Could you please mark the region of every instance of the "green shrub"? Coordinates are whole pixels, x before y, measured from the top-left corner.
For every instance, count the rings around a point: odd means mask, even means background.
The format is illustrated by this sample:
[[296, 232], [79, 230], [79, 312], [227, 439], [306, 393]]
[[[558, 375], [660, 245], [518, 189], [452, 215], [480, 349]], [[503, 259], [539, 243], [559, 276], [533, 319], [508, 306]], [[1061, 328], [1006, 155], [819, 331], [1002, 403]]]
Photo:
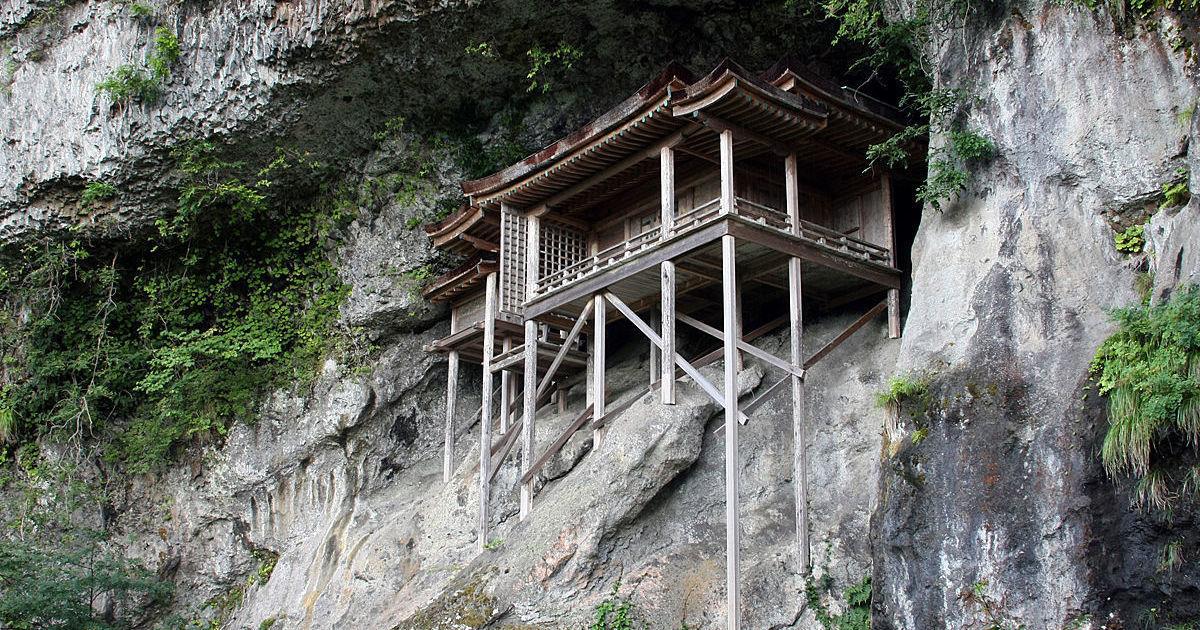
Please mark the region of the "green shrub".
[[924, 400], [928, 395], [928, 382], [923, 379], [918, 379], [905, 376], [894, 376], [889, 380], [887, 388], [883, 391], [876, 394], [875, 401], [877, 406], [888, 409], [898, 410], [904, 401], [911, 400]]
[[841, 614], [833, 616], [823, 601], [823, 594], [831, 593], [834, 585], [832, 577], [826, 572], [819, 582], [811, 579], [806, 582], [805, 593], [807, 604], [817, 620], [825, 630], [869, 630], [871, 626], [871, 613], [870, 606], [872, 594], [871, 577], [866, 575], [858, 583], [850, 585], [842, 592], [845, 603], [845, 609]]
[[6, 269], [10, 272], [0, 291], [0, 355], [6, 368], [5, 408], [12, 414], [9, 440], [23, 443], [46, 435], [74, 439], [87, 434], [99, 440], [109, 460], [123, 464], [131, 472], [145, 472], [169, 459], [173, 447], [191, 439], [220, 439], [233, 421], [253, 421], [260, 398], [270, 389], [312, 377], [321, 358], [340, 337], [331, 333], [346, 289], [326, 254], [346, 217], [345, 206], [322, 196], [311, 202], [302, 195], [316, 195], [315, 185], [302, 186], [303, 180], [318, 175], [321, 166], [296, 156], [282, 157], [261, 170], [219, 159], [212, 144], [198, 142], [175, 151], [182, 183], [175, 210], [159, 221], [157, 233], [114, 250], [67, 235], [28, 243]]
[[1120, 252], [1128, 254], [1135, 254], [1140, 253], [1144, 250], [1145, 242], [1144, 236], [1145, 230], [1145, 226], [1141, 225], [1134, 225], [1114, 235], [1114, 242], [1116, 249]]
[[1100, 346], [1091, 364], [1091, 371], [1099, 386], [1099, 394], [1108, 396], [1108, 426], [1101, 449], [1101, 460], [1110, 475], [1131, 474], [1138, 480], [1135, 502], [1142, 507], [1168, 508], [1181, 491], [1185, 494], [1195, 494], [1196, 468], [1180, 473], [1176, 469], [1189, 456], [1195, 456], [1200, 433], [1200, 289], [1194, 287], [1179, 288], [1168, 302], [1156, 305], [1141, 305], [1114, 311], [1112, 316], [1118, 325], [1118, 330]]
[[93, 181], [88, 183], [85, 187], [80, 199], [82, 207], [90, 207], [101, 201], [107, 201], [116, 197], [117, 193], [116, 187], [108, 183], [97, 181]]

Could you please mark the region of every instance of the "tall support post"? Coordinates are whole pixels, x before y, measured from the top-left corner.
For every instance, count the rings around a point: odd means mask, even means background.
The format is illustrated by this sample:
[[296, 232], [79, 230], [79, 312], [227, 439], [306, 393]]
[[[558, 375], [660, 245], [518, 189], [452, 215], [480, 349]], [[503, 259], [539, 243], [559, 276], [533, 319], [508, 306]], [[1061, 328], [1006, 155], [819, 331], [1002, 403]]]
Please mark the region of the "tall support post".
[[[895, 223], [895, 218], [890, 174], [885, 171], [881, 177], [881, 190], [886, 232], [885, 237], [889, 250], [889, 263], [894, 269], [897, 265]], [[900, 293], [898, 289], [890, 289], [887, 294], [888, 316], [888, 337], [894, 339], [901, 337], [900, 302]]]
[[[500, 414], [499, 431], [502, 433], [506, 432], [509, 426], [511, 415], [509, 410], [515, 399], [516, 383], [512, 373], [508, 370], [501, 370], [501, 393]], [[503, 337], [502, 350], [505, 354], [512, 350], [513, 342], [510, 336]]]
[[459, 354], [457, 350], [451, 350], [448, 359], [447, 394], [445, 428], [444, 439], [445, 443], [444, 452], [443, 472], [444, 482], [449, 482], [453, 474], [455, 461], [454, 452], [456, 428], [455, 421], [459, 364]]
[[740, 564], [740, 526], [738, 504], [740, 463], [738, 449], [739, 410], [738, 401], [737, 341], [732, 333], [739, 328], [738, 315], [734, 293], [737, 285], [736, 260], [736, 243], [733, 235], [722, 236], [722, 274], [724, 329], [724, 368], [725, 446], [726, 518], [727, 529], [726, 546], [726, 567], [728, 630], [740, 630], [740, 597], [739, 586]]
[[496, 272], [487, 275], [485, 290], [484, 328], [482, 370], [482, 392], [480, 458], [480, 488], [479, 545], [484, 548], [488, 542], [488, 533], [490, 526], [490, 480], [492, 439], [491, 435], [492, 415], [492, 378], [491, 365], [494, 353], [496, 305]]
[[[658, 346], [652, 342], [649, 343], [649, 383], [652, 387], [661, 376], [660, 351]], [[660, 318], [657, 310], [651, 308], [647, 317], [649, 325], [655, 329], [660, 329]]]
[[[661, 296], [660, 335], [663, 341], [660, 381], [660, 396], [662, 404], [675, 405], [676, 386], [674, 357], [675, 353], [675, 324], [676, 320], [675, 289], [675, 263], [669, 260], [661, 263]], [[660, 183], [661, 195], [660, 210], [661, 238], [665, 241], [673, 236], [676, 206], [674, 150], [666, 146], [660, 153]]]
[[[792, 388], [793, 435], [793, 477], [798, 550], [802, 574], [808, 575], [810, 568], [810, 550], [808, 520], [807, 474], [806, 399], [804, 378], [793, 373], [790, 377]], [[790, 363], [794, 368], [802, 369], [804, 361], [803, 342], [802, 261], [798, 258], [790, 257], [788, 262], [790, 331]], [[785, 186], [786, 206], [793, 234], [800, 234], [800, 217], [796, 154], [792, 153], [785, 158]]]
[[[535, 420], [537, 400], [538, 323], [534, 320], [525, 320], [524, 341], [525, 339], [523, 422], [521, 429], [522, 445], [521, 470], [528, 470], [532, 466], [535, 455]], [[540, 267], [540, 220], [538, 216], [527, 215], [527, 266], [526, 270], [527, 290], [526, 295], [531, 299], [537, 286]], [[521, 484], [520, 497], [520, 519], [528, 518], [532, 505], [533, 491], [533, 480]]]
[[[533, 320], [525, 322], [524, 401], [524, 420], [521, 428], [522, 440], [522, 456], [521, 461], [522, 471], [531, 469], [535, 456], [535, 440], [534, 422], [537, 404], [537, 357], [538, 335], [537, 323]], [[532, 507], [533, 489], [533, 480], [521, 484], [520, 495], [520, 519], [523, 520], [528, 517]]]
[[[606, 309], [607, 301], [598, 293], [593, 300], [594, 315], [593, 320], [593, 336], [592, 359], [593, 363], [591, 389], [592, 387], [593, 422], [600, 422], [606, 416], [606, 324], [607, 320]], [[595, 430], [593, 437], [593, 447], [598, 448], [602, 441], [606, 432], [606, 426]]]
[[721, 213], [734, 213], [735, 195], [733, 157], [733, 134], [728, 128], [720, 132], [720, 173], [721, 195]]

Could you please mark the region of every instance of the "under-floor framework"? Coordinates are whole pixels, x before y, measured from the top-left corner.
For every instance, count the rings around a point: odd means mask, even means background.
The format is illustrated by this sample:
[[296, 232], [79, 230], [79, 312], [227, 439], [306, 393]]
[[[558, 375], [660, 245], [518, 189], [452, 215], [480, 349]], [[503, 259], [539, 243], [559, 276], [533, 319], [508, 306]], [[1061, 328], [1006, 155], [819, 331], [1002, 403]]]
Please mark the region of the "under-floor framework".
[[[810, 568], [807, 483], [805, 373], [857, 330], [887, 311], [889, 337], [900, 335], [899, 291], [903, 277], [897, 268], [890, 174], [864, 168], [864, 147], [897, 131], [901, 123], [884, 107], [783, 65], [757, 78], [728, 61], [700, 80], [673, 66], [631, 98], [578, 133], [488, 178], [464, 183], [468, 207], [428, 230], [448, 248], [469, 245], [498, 255], [442, 276], [432, 292], [463, 294], [454, 312], [470, 320], [432, 348], [449, 352], [445, 477], [454, 474], [455, 401], [459, 362], [465, 355], [483, 366], [479, 462], [479, 542], [489, 541], [491, 485], [502, 463], [520, 439], [520, 518], [536, 518], [535, 482], [540, 471], [578, 431], [590, 428], [597, 444], [625, 408], [610, 406], [606, 390], [607, 326], [622, 317], [644, 336], [652, 348], [648, 386], [665, 405], [674, 404], [679, 380], [688, 378], [725, 410], [728, 628], [740, 628], [739, 430], [766, 399], [785, 386], [791, 389], [797, 558], [801, 567]], [[842, 333], [812, 354], [804, 353], [804, 312], [873, 300], [881, 298]], [[566, 428], [538, 453], [536, 413], [556, 391], [561, 410], [570, 386], [585, 387], [585, 404]], [[782, 376], [752, 399], [739, 401], [736, 378], [745, 360], [758, 360]], [[744, 331], [743, 302], [751, 295], [782, 295], [788, 307], [775, 318]], [[722, 347], [699, 357], [683, 358], [675, 344], [680, 324], [717, 339]], [[789, 356], [778, 357], [752, 344], [754, 340], [785, 325], [790, 329]], [[698, 369], [723, 359], [723, 383], [711, 383]], [[498, 438], [493, 436], [493, 396], [500, 394]], [[493, 392], [495, 373], [503, 383]]]

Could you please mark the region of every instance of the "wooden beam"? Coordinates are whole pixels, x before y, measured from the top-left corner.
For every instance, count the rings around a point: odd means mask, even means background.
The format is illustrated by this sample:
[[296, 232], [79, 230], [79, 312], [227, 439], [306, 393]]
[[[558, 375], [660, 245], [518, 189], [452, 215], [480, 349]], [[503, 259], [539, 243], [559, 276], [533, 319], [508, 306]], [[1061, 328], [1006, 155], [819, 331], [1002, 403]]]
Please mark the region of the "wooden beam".
[[680, 143], [685, 137], [684, 130], [679, 130], [655, 144], [595, 174], [588, 177], [583, 181], [564, 190], [547, 199], [545, 205], [551, 207], [558, 205], [602, 182], [645, 160], [658, 156], [662, 149], [672, 147]]
[[[501, 381], [500, 414], [499, 430], [502, 434], [507, 430], [510, 419], [509, 409], [513, 402], [513, 393], [512, 386], [516, 383], [510, 370], [502, 370], [500, 377]], [[503, 338], [502, 349], [502, 354], [506, 354], [512, 350], [513, 344], [512, 337], [507, 335]]]
[[589, 318], [592, 304], [596, 298], [592, 298], [581, 312], [575, 323], [562, 343], [561, 347], [548, 368], [541, 383], [537, 387], [537, 398], [541, 398], [548, 391], [552, 380], [564, 359]]
[[[793, 443], [793, 481], [798, 549], [802, 574], [808, 575], [810, 568], [810, 551], [808, 517], [807, 476], [806, 394], [803, 373], [789, 377], [792, 387]], [[788, 261], [790, 333], [790, 363], [799, 368], [803, 362], [803, 314], [802, 263], [800, 259], [793, 257]], [[791, 152], [785, 159], [785, 203], [793, 233], [800, 235], [800, 217], [797, 155]]]
[[[724, 341], [725, 474], [726, 535], [727, 630], [741, 630], [740, 599], [740, 523], [738, 506], [740, 463], [738, 447], [738, 376], [736, 367], [738, 351], [735, 333], [739, 328], [736, 305], [736, 242], [733, 236], [723, 236], [722, 241]], [[731, 153], [727, 161], [725, 145], [731, 143], [731, 137], [726, 130], [722, 135], [723, 171], [727, 162], [731, 172]]]
[[454, 450], [456, 433], [455, 418], [456, 406], [458, 395], [457, 391], [459, 362], [459, 351], [453, 350], [449, 352], [448, 361], [446, 413], [444, 433], [444, 449], [443, 476], [444, 482], [449, 482], [453, 474], [454, 468]]
[[661, 334], [662, 344], [661, 351], [664, 358], [660, 367], [661, 371], [658, 379], [660, 383], [660, 395], [661, 403], [667, 405], [674, 405], [676, 401], [675, 363], [669, 358], [676, 355], [676, 337], [675, 320], [677, 316], [676, 299], [676, 286], [675, 263], [671, 261], [663, 261], [661, 265]]
[[845, 330], [806, 360], [802, 367], [807, 370], [831, 352], [854, 333], [886, 309], [887, 305], [886, 300], [875, 306], [845, 329]]
[[499, 243], [489, 241], [469, 234], [463, 234], [459, 237], [473, 245], [478, 249], [486, 252], [495, 253], [499, 253]]
[[759, 143], [775, 154], [782, 156], [788, 155], [791, 149], [782, 143], [718, 117], [704, 112], [696, 112], [694, 115], [701, 123], [719, 133], [730, 132], [738, 137]]
[[560, 451], [569, 439], [591, 419], [594, 409], [590, 406], [581, 413], [575, 419], [551, 444], [547, 449], [522, 476], [521, 480], [522, 484], [532, 483], [534, 478], [551, 458]]
[[784, 385], [791, 383], [792, 377], [789, 373], [785, 375], [766, 389], [762, 391], [749, 401], [741, 406], [741, 411], [748, 415], [753, 414], [773, 393]]
[[676, 208], [675, 173], [675, 166], [674, 153], [672, 147], [662, 147], [660, 151], [660, 212], [661, 240], [665, 240], [673, 236]]
[[[787, 373], [803, 378], [805, 372], [799, 368], [795, 368], [787, 362], [765, 351], [742, 340], [737, 340], [736, 343], [739, 350], [752, 355]], [[681, 312], [677, 316], [679, 320], [719, 340], [725, 340], [725, 335], [719, 330]]]
[[480, 456], [479, 499], [479, 531], [478, 540], [480, 548], [487, 547], [490, 524], [490, 477], [487, 473], [491, 468], [491, 439], [492, 375], [490, 365], [494, 351], [495, 335], [496, 295], [497, 274], [493, 272], [487, 276], [485, 291], [484, 327], [484, 339], [482, 369], [483, 376], [482, 389]]
[[770, 228], [765, 228], [739, 216], [728, 217], [728, 233], [740, 240], [745, 240], [797, 257], [888, 287], [900, 287], [900, 274], [891, 269], [840, 255], [829, 249]]
[[[677, 353], [673, 356], [675, 363], [684, 370], [685, 374], [690, 377], [718, 404], [722, 404], [725, 396], [692, 365]], [[618, 297], [611, 293], [605, 293], [604, 297], [610, 302], [637, 328], [653, 342], [662, 347], [662, 339]], [[744, 415], [739, 418], [744, 423], [747, 419]]]
[[[895, 218], [890, 174], [885, 171], [881, 178], [882, 208], [885, 220], [886, 239], [889, 250], [889, 263], [895, 269], [897, 265], [896, 250]], [[888, 311], [888, 337], [894, 339], [901, 337], [900, 293], [898, 288], [893, 288], [888, 291], [887, 297]]]
[[[594, 310], [593, 341], [592, 353], [593, 359], [592, 382], [591, 380], [593, 416], [597, 422], [602, 422], [606, 414], [606, 330], [607, 326], [606, 301], [596, 294], [592, 300]], [[604, 437], [604, 433], [602, 429], [595, 431], [593, 438], [593, 448], [598, 448]]]
[[[651, 385], [655, 384], [660, 378], [662, 370], [660, 358], [660, 349], [652, 343], [649, 343], [649, 356], [648, 383]], [[647, 317], [650, 327], [661, 330], [661, 318], [657, 309], [650, 309]]]
[[[537, 367], [538, 323], [532, 319], [525, 322], [525, 337], [526, 359], [524, 377], [524, 415], [522, 429], [522, 450], [521, 467], [528, 467], [532, 462], [534, 456], [535, 438], [535, 419], [537, 407]], [[532, 507], [533, 489], [531, 483], [521, 484], [520, 497], [520, 519], [523, 520], [528, 517]]]
[[735, 198], [733, 152], [733, 132], [726, 129], [720, 132], [720, 159], [721, 213], [726, 214], [733, 214], [735, 210]]
[[597, 274], [571, 284], [552, 295], [533, 300], [526, 304], [525, 317], [535, 317], [556, 310], [564, 305], [601, 291], [614, 282], [658, 265], [665, 260], [671, 260], [714, 241], [727, 232], [727, 222], [716, 222], [697, 230], [677, 235], [664, 244], [611, 266]]

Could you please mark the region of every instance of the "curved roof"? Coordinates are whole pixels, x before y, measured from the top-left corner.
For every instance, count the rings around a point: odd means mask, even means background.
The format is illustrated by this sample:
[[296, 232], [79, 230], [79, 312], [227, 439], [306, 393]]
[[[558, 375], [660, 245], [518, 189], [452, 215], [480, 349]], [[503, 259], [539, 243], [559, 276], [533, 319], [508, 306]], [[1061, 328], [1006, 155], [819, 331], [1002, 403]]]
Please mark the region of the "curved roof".
[[[889, 137], [906, 125], [898, 110], [841, 87], [791, 60], [782, 60], [762, 75], [754, 75], [727, 58], [699, 80], [686, 69], [674, 62], [629, 98], [579, 130], [512, 165], [484, 178], [462, 182], [462, 189], [474, 205], [494, 208], [503, 202], [526, 208], [561, 203], [584, 192], [589, 181], [631, 175], [662, 147], [687, 143], [704, 126], [715, 130], [732, 129], [768, 145], [774, 150], [798, 150], [823, 164], [850, 172], [862, 172], [866, 147]], [[692, 144], [704, 142], [697, 137]]]

